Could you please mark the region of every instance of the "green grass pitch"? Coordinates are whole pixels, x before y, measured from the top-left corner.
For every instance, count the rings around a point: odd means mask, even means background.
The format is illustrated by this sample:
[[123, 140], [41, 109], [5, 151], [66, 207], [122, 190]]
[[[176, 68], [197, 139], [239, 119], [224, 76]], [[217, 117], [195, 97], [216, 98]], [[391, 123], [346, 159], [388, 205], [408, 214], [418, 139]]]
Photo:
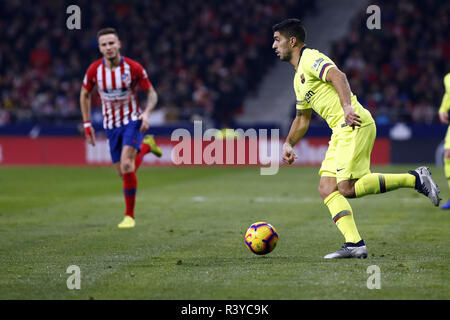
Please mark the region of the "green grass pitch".
[[[350, 200], [359, 230], [368, 245], [369, 257], [364, 260], [323, 260], [324, 255], [338, 249], [344, 241], [317, 192], [317, 167], [282, 167], [277, 175], [261, 176], [257, 167], [237, 168], [227, 167], [141, 168], [138, 173], [138, 192], [136, 208], [137, 228], [125, 230], [116, 228], [124, 212], [122, 184], [112, 167], [91, 168], [53, 167], [0, 167], [0, 299], [270, 299], [450, 299], [449, 254], [450, 213], [434, 207], [428, 199], [411, 189], [403, 189], [385, 194]], [[256, 221], [267, 221], [277, 229], [280, 239], [274, 251], [266, 256], [253, 255], [245, 246], [243, 236], [247, 228]], [[70, 275], [66, 271], [70, 265], [79, 265], [81, 273], [81, 289], [69, 290], [66, 283]], [[367, 267], [377, 265], [380, 269], [381, 288], [369, 290]], [[442, 168], [431, 167], [435, 181], [440, 185], [442, 198], [447, 201], [448, 191]], [[374, 167], [373, 172], [403, 172], [415, 166]]]

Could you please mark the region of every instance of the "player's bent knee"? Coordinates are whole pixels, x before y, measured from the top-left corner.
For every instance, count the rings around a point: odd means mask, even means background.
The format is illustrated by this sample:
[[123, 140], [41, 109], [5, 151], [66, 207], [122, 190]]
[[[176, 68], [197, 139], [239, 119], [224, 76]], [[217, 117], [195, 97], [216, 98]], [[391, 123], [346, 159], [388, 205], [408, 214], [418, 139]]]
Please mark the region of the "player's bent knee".
[[118, 177], [122, 177], [121, 167], [120, 162], [116, 162], [118, 163], [114, 163], [114, 166], [118, 175], [120, 176]]
[[445, 149], [444, 153], [444, 157], [448, 159], [449, 157], [450, 159], [450, 149]]
[[320, 184], [319, 183], [318, 192], [322, 199], [326, 199], [330, 194], [336, 191], [337, 191], [337, 187], [328, 185], [329, 184]]
[[129, 173], [134, 171], [134, 163], [131, 161], [122, 161], [120, 166], [120, 170], [122, 174]]
[[339, 183], [338, 186], [338, 190], [344, 197], [349, 198], [354, 198], [355, 196], [355, 194], [354, 187], [349, 184], [345, 183]]

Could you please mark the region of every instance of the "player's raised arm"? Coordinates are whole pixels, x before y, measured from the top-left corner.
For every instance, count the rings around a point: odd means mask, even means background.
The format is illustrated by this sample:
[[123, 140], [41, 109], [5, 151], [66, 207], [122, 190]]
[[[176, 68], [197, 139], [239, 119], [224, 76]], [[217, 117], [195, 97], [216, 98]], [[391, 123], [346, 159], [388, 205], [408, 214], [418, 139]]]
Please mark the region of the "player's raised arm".
[[149, 118], [158, 101], [158, 96], [153, 86], [151, 86], [149, 90], [147, 92], [147, 100], [146, 107], [143, 113], [139, 116], [139, 120], [142, 120], [142, 123], [140, 131], [142, 132], [146, 132], [148, 130], [149, 126]]
[[293, 152], [293, 147], [306, 133], [309, 127], [311, 117], [312, 109], [306, 109], [302, 110], [297, 110], [297, 116], [293, 121], [287, 138], [283, 146], [282, 155], [282, 160], [288, 164], [292, 164], [294, 160], [299, 157]]
[[326, 80], [332, 83], [339, 97], [341, 105], [344, 111], [345, 119], [346, 123], [354, 129], [355, 126], [361, 126], [361, 120], [359, 115], [355, 113], [353, 108], [351, 105], [351, 91], [346, 75], [337, 68], [335, 67], [331, 67], [326, 76]]
[[85, 132], [85, 136], [89, 144], [90, 144], [95, 147], [95, 132], [91, 124], [90, 118], [91, 106], [91, 93], [82, 86], [80, 94], [80, 104], [83, 121], [84, 128]]

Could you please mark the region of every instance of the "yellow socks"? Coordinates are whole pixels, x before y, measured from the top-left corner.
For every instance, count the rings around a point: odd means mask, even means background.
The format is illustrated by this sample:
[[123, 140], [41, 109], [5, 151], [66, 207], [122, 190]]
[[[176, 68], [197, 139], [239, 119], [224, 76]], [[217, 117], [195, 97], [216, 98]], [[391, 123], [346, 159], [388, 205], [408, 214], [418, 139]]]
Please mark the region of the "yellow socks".
[[394, 190], [400, 188], [405, 187], [414, 188], [416, 179], [414, 175], [408, 173], [402, 174], [386, 174], [372, 173], [364, 176], [358, 180], [355, 184], [355, 194], [357, 198], [370, 194], [375, 194], [382, 193]]
[[345, 242], [349, 242], [356, 243], [362, 239], [359, 234], [354, 221], [351, 207], [349, 203], [346, 198], [339, 193], [339, 191], [335, 191], [327, 197], [324, 201], [330, 212], [333, 220], [342, 234], [343, 234], [345, 238]]
[[[364, 176], [355, 183], [355, 194], [357, 198], [370, 194], [378, 194], [404, 187], [415, 188], [416, 178], [414, 175], [408, 173], [402, 174], [386, 174], [372, 173]], [[363, 239], [360, 236], [355, 224], [351, 207], [347, 200], [339, 191], [335, 191], [328, 196], [324, 201], [330, 212], [333, 220], [345, 238], [346, 242], [356, 243]], [[446, 175], [449, 179], [449, 189], [450, 187], [450, 159], [446, 159]]]
[[450, 189], [450, 158], [444, 158], [444, 168], [445, 176], [447, 179], [449, 187], [449, 191]]

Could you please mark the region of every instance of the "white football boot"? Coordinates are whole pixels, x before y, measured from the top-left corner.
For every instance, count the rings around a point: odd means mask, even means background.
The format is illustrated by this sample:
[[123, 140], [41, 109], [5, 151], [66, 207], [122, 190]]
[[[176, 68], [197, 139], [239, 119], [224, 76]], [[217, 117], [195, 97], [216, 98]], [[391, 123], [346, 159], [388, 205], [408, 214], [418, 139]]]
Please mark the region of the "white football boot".
[[345, 243], [343, 247], [337, 251], [333, 253], [328, 254], [323, 258], [328, 259], [351, 258], [358, 258], [363, 259], [367, 258], [367, 248], [364, 242], [364, 240], [362, 240], [357, 243]]
[[440, 191], [439, 191], [438, 187], [434, 182], [431, 177], [431, 173], [427, 167], [422, 166], [417, 168], [413, 171], [408, 172], [416, 177], [416, 183], [415, 188], [418, 192], [423, 194], [428, 197], [435, 206], [439, 206], [440, 199], [439, 196]]

